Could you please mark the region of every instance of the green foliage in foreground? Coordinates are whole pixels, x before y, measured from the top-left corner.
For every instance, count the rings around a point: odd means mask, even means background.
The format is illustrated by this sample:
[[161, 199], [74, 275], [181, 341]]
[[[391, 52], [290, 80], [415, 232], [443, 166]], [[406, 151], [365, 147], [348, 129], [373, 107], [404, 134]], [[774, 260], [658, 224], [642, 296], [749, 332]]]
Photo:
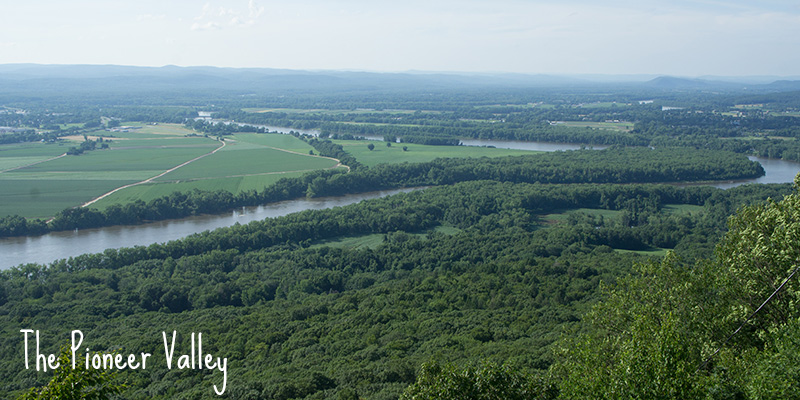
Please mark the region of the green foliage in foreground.
[[32, 388], [26, 393], [17, 399], [22, 400], [47, 400], [51, 399], [68, 400], [104, 400], [120, 394], [124, 391], [127, 385], [116, 382], [116, 372], [91, 368], [87, 369], [84, 363], [76, 362], [74, 369], [72, 368], [69, 347], [66, 345], [61, 348], [58, 358], [59, 367], [55, 370], [54, 377], [44, 386], [40, 388]]
[[[697, 398], [778, 399], [797, 398], [800, 379], [800, 351], [794, 339], [800, 331], [800, 275], [788, 280], [800, 263], [800, 178], [795, 181], [796, 192], [780, 201], [744, 208], [730, 222], [730, 230], [719, 244], [714, 258], [700, 262], [691, 269], [681, 265], [674, 256], [639, 266], [634, 275], [623, 279], [608, 292], [606, 299], [597, 305], [589, 315], [584, 333], [565, 339], [555, 370], [560, 377], [561, 398], [574, 399], [645, 399]], [[775, 293], [772, 300], [759, 309]]]
[[544, 382], [517, 371], [506, 365], [502, 366], [490, 363], [486, 363], [477, 367], [469, 367], [461, 369], [451, 364], [443, 365], [434, 362], [423, 364], [418, 374], [417, 381], [406, 389], [401, 399], [406, 400], [436, 400], [440, 399], [463, 400], [531, 400], [539, 398], [543, 398], [542, 394], [551, 394], [552, 388], [547, 388]]

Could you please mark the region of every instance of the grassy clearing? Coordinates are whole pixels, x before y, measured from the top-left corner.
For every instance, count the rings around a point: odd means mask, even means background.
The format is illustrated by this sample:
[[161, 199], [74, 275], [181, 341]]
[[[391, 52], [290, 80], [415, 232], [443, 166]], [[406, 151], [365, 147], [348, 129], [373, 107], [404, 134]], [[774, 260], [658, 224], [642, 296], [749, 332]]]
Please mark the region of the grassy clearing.
[[[456, 158], [475, 157], [498, 157], [531, 154], [532, 151], [465, 146], [433, 146], [399, 143], [393, 143], [391, 147], [387, 147], [385, 142], [362, 140], [358, 141], [346, 140], [334, 140], [335, 143], [342, 145], [345, 150], [351, 154], [360, 162], [368, 166], [372, 166], [385, 163], [420, 162], [425, 162], [442, 157]], [[367, 146], [370, 142], [376, 147], [371, 152]], [[408, 151], [402, 151], [404, 146], [408, 146]]]
[[667, 253], [670, 249], [656, 248], [645, 250], [633, 250], [615, 249], [616, 252], [623, 253], [632, 253], [647, 256], [663, 258]]
[[[601, 216], [606, 220], [613, 220], [618, 218], [622, 211], [618, 210], [580, 208], [578, 209], [565, 210], [561, 212], [544, 215], [541, 217], [547, 224], [567, 223], [570, 215], [576, 213], [584, 213], [596, 217]], [[662, 213], [667, 214], [681, 214], [698, 213], [704, 210], [703, 206], [680, 204], [667, 204], [662, 207]], [[625, 253], [633, 253], [646, 256], [660, 257], [664, 257], [669, 249], [661, 248], [651, 248], [646, 250], [635, 250], [615, 249], [616, 252]]]
[[462, 231], [460, 228], [450, 226], [446, 226], [442, 225], [443, 226], [437, 226], [434, 230], [434, 231], [445, 234], [446, 235], [454, 235]]
[[582, 208], [576, 209], [564, 210], [559, 212], [543, 215], [542, 219], [548, 223], [565, 223], [571, 214], [580, 213], [586, 214], [595, 217], [601, 216], [605, 219], [614, 219], [619, 217], [621, 211], [617, 210], [598, 209]]
[[662, 212], [666, 214], [694, 214], [702, 212], [706, 209], [702, 206], [683, 204], [670, 204], [662, 206]]
[[[568, 220], [570, 214], [581, 213], [596, 217], [602, 216], [606, 220], [618, 218], [622, 211], [620, 210], [596, 209], [582, 208], [571, 209], [549, 214], [543, 215], [542, 219], [549, 223], [562, 223]], [[662, 214], [693, 214], [705, 211], [703, 206], [683, 204], [667, 204], [662, 207]]]
[[[367, 248], [374, 249], [384, 242], [386, 234], [369, 234], [343, 237], [320, 241], [312, 245], [311, 248], [325, 247], [323, 246], [338, 248], [358, 249]], [[454, 235], [462, 231], [461, 229], [448, 226], [437, 226], [432, 230], [447, 235]], [[410, 235], [416, 236], [423, 240], [427, 240], [427, 233], [411, 233]]]
[[311, 248], [326, 247], [356, 249], [367, 248], [374, 249], [384, 242], [384, 234], [371, 234], [367, 235], [355, 236], [337, 238], [320, 242], [311, 246]]

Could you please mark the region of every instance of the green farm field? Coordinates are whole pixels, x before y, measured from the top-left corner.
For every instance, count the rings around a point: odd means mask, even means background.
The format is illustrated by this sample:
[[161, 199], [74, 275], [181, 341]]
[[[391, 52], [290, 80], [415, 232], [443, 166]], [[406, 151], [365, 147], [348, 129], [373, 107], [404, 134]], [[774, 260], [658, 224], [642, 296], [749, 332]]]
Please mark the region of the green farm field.
[[56, 179], [9, 180], [1, 179], [2, 191], [0, 195], [0, 215], [20, 215], [30, 218], [46, 218], [66, 208], [78, 205], [115, 188], [135, 182], [134, 180], [118, 180], [114, 179], [102, 180]]
[[[3, 189], [0, 193], [0, 215], [11, 215], [16, 214], [31, 218], [46, 218], [66, 208], [77, 206], [119, 187], [151, 178], [182, 163], [212, 151], [220, 146], [219, 142], [206, 138], [184, 137], [189, 131], [177, 125], [149, 126], [146, 132], [126, 133], [129, 139], [113, 138], [108, 149], [90, 151], [78, 156], [62, 156], [71, 147], [76, 146], [83, 140], [83, 136], [63, 138], [59, 143], [28, 143], [4, 145], [0, 146], [0, 180]], [[98, 132], [89, 136], [93, 138], [100, 136], [107, 138], [111, 132]]]
[[184, 162], [209, 152], [216, 147], [187, 148], [159, 147], [150, 149], [120, 149], [98, 150], [87, 152], [79, 156], [68, 156], [14, 171], [11, 173], [49, 172], [58, 173], [74, 171], [96, 172], [105, 171], [141, 171], [141, 179], [147, 179], [152, 171], [165, 170], [176, 166]]
[[49, 158], [63, 154], [72, 146], [66, 143], [47, 143], [33, 142], [31, 143], [20, 143], [0, 145], [0, 159], [9, 159], [15, 157], [36, 157]]
[[153, 137], [155, 138], [136, 139], [138, 138], [118, 139], [107, 142], [112, 149], [126, 149], [144, 147], [154, 148], [157, 147], [170, 147], [174, 148], [185, 147], [207, 147], [214, 148], [219, 146], [219, 142], [211, 138], [197, 137], [184, 137], [180, 138], [164, 137]]
[[[251, 134], [245, 133], [243, 134], [235, 134], [234, 139], [241, 145], [246, 143], [249, 144], [264, 147], [271, 147], [306, 154], [310, 151], [315, 150], [309, 144], [290, 135], [278, 134]], [[232, 147], [234, 150], [236, 147]]]
[[[387, 147], [385, 142], [365, 140], [334, 140], [333, 142], [342, 145], [343, 149], [354, 156], [360, 163], [370, 166], [387, 163], [418, 162], [426, 162], [438, 158], [492, 157], [498, 157], [531, 154], [531, 151], [467, 146], [436, 146], [401, 143], [393, 143], [391, 147]], [[371, 143], [376, 147], [370, 151], [367, 146]], [[408, 151], [403, 151], [403, 146], [407, 146]]]
[[260, 138], [255, 135], [245, 136], [235, 136], [233, 144], [228, 144], [218, 152], [167, 174], [156, 180], [160, 182], [204, 178], [219, 178], [292, 172], [302, 172], [335, 167], [339, 162], [329, 158], [309, 155], [308, 151], [314, 149], [293, 136], [274, 134], [261, 134], [265, 138]]
[[114, 193], [94, 203], [92, 207], [100, 209], [104, 209], [114, 204], [123, 204], [139, 200], [147, 202], [156, 198], [167, 196], [174, 192], [188, 192], [195, 189], [202, 190], [223, 190], [235, 193], [252, 190], [259, 191], [283, 178], [299, 177], [306, 172], [285, 172], [280, 173], [227, 178], [205, 179], [178, 182], [158, 183], [149, 183], [130, 187]]
[[623, 132], [627, 132], [631, 131], [634, 127], [634, 122], [598, 122], [576, 121], [565, 121], [557, 124], [561, 126], [574, 127], [578, 127], [598, 129], [603, 129]]
[[[309, 151], [315, 151], [310, 145], [290, 135], [244, 133], [226, 137], [226, 146], [215, 154], [208, 156], [163, 176], [150, 183], [130, 187], [116, 192], [97, 202], [92, 206], [103, 209], [113, 204], [132, 202], [138, 200], [147, 201], [170, 194], [175, 191], [186, 192], [194, 189], [207, 190], [225, 190], [234, 193], [250, 190], [261, 190], [282, 178], [302, 176], [307, 170], [334, 167], [336, 162], [327, 158], [307, 156]], [[360, 162], [370, 165], [388, 162], [396, 163], [428, 161], [438, 157], [473, 157], [530, 154], [529, 151], [457, 146], [430, 146], [411, 144], [395, 144], [389, 149], [384, 143], [373, 141], [336, 141], [354, 154]], [[377, 147], [371, 153], [366, 146], [371, 142]], [[404, 145], [410, 147], [408, 152], [401, 151]]]
[[111, 148], [89, 151], [77, 156], [63, 156], [70, 147], [76, 146], [83, 140], [83, 136], [67, 137], [58, 143], [27, 143], [0, 146], [0, 184], [4, 188], [0, 193], [0, 215], [20, 215], [31, 218], [46, 218], [64, 209], [80, 205], [120, 187], [136, 183], [142, 183], [118, 191], [92, 205], [103, 209], [113, 204], [141, 200], [147, 201], [176, 191], [207, 190], [225, 190], [235, 193], [250, 190], [260, 190], [282, 178], [299, 176], [310, 170], [336, 167], [337, 161], [327, 158], [308, 155], [313, 148], [303, 141], [288, 135], [243, 134], [227, 139], [224, 146], [217, 140], [196, 135], [182, 126], [169, 124], [147, 125], [125, 123], [122, 125], [142, 127], [128, 132], [113, 132], [99, 131], [88, 135], [91, 140], [100, 137]]
[[93, 207], [104, 209], [113, 204], [122, 204], [139, 200], [146, 202], [176, 192], [187, 192], [195, 189], [204, 190], [223, 190], [235, 193], [252, 190], [261, 190], [283, 178], [297, 177], [311, 170], [336, 167], [337, 161], [328, 158], [311, 156], [307, 152], [315, 150], [310, 145], [290, 135], [274, 134], [250, 134], [244, 133], [225, 138], [225, 147], [215, 153], [195, 161], [160, 177], [151, 182], [122, 189], [94, 203]]

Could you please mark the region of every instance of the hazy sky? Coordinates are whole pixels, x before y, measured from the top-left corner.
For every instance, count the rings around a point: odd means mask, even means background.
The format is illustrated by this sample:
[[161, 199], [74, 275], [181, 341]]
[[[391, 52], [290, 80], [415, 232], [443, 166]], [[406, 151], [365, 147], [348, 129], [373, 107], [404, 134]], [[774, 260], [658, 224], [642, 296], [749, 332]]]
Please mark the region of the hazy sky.
[[416, 70], [542, 73], [667, 74], [686, 76], [715, 75], [800, 75], [800, 2], [779, 0], [738, 1], [638, 0], [599, 1], [579, 0], [548, 1], [522, 0], [393, 0], [304, 0], [282, 1], [254, 0], [197, 1], [181, 0], [30, 0], [4, 2], [0, 10], [0, 63], [165, 65], [392, 71]]

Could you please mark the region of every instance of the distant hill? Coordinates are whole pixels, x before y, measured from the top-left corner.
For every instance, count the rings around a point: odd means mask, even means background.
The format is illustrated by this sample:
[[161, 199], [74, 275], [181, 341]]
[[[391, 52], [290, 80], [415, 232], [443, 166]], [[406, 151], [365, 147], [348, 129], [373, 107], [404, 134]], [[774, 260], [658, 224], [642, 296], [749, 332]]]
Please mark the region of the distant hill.
[[752, 93], [770, 93], [800, 89], [800, 81], [778, 81], [767, 84], [755, 84], [662, 76], [646, 81], [645, 75], [576, 75], [566, 76], [539, 74], [432, 72], [385, 73], [354, 71], [315, 71], [255, 68], [183, 67], [174, 66], [144, 67], [109, 65], [72, 65], [0, 64], [0, 102], [22, 99], [34, 100], [43, 96], [56, 99], [77, 95], [100, 102], [123, 96], [146, 98], [154, 96], [183, 100], [201, 97], [210, 101], [217, 97], [246, 96], [256, 94], [285, 95], [295, 93], [307, 94], [396, 92], [401, 91], [412, 93], [477, 89], [509, 90], [528, 89], [562, 89], [607, 88], [615, 90], [624, 87], [645, 91], [716, 91]]
[[800, 80], [779, 80], [769, 84], [765, 86], [781, 92], [788, 91], [800, 91]]
[[725, 89], [744, 88], [743, 84], [722, 81], [718, 81], [699, 79], [684, 78], [668, 76], [660, 76], [645, 83], [644, 85], [649, 87], [663, 89], [703, 90], [712, 89]]
[[[748, 83], [746, 78], [734, 78], [730, 81], [726, 80], [719, 80], [695, 78], [684, 78], [669, 76], [660, 76], [644, 83], [643, 86], [665, 90], [698, 90], [703, 91], [714, 90], [752, 92], [779, 92], [800, 90], [800, 80], [778, 80], [767, 83]], [[753, 81], [764, 78], [754, 76]]]
[[470, 87], [483, 86], [523, 86], [528, 87], [543, 86], [584, 85], [590, 82], [573, 78], [545, 75], [505, 74], [427, 73], [418, 72], [398, 73], [387, 73], [348, 71], [313, 71], [254, 68], [180, 67], [175, 66], [155, 67], [138, 67], [107, 65], [63, 65], [8, 64], [0, 66], [0, 87], [43, 89], [58, 87], [64, 88], [73, 86], [77, 89], [119, 88], [144, 90], [166, 86], [192, 88], [249, 89], [253, 90], [274, 89], [324, 89], [347, 88], [373, 89]]

